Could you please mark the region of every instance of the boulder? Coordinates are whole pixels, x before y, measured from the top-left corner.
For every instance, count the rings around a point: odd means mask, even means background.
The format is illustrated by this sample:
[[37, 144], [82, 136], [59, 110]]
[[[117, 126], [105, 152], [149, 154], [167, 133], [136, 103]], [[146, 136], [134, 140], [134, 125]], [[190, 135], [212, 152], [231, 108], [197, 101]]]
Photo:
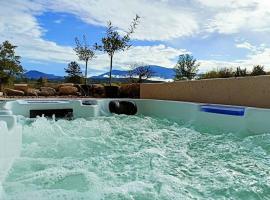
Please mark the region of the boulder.
[[59, 94], [62, 95], [78, 95], [78, 91], [77, 87], [71, 86], [63, 86], [59, 88]]
[[39, 95], [42, 96], [55, 96], [56, 94], [56, 90], [54, 88], [48, 87], [41, 87], [40, 90]]
[[57, 87], [58, 91], [61, 87], [70, 86], [75, 86], [75, 84], [73, 83], [62, 83], [64, 84], [59, 84]]
[[27, 96], [38, 96], [38, 95], [40, 91], [36, 89], [30, 88], [29, 87], [26, 93]]
[[92, 88], [93, 90], [92, 85], [79, 84], [77, 85], [76, 86], [81, 94], [84, 96], [92, 96]]
[[45, 83], [47, 84], [41, 87], [49, 87], [55, 89], [57, 92], [59, 84], [55, 83]]
[[22, 92], [26, 93], [28, 89], [28, 84], [14, 84], [14, 89], [17, 90], [24, 91]]
[[92, 91], [94, 97], [104, 97], [105, 95], [105, 90], [103, 85], [99, 84], [94, 84], [92, 85], [92, 89], [93, 93]]
[[7, 96], [24, 96], [25, 93], [23, 91], [19, 90], [12, 89], [8, 88], [7, 87], [4, 91]]

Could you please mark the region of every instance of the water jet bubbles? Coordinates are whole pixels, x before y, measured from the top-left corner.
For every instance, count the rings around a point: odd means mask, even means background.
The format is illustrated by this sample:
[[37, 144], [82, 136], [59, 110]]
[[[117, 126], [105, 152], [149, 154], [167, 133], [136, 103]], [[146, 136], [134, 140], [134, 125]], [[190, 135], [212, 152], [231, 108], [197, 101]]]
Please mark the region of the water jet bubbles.
[[8, 200], [15, 199], [26, 200], [37, 199], [41, 200], [56, 199], [88, 199], [101, 200], [124, 199], [160, 199], [164, 200], [179, 199], [224, 199], [229, 197], [233, 199], [249, 195], [253, 197], [269, 197], [270, 186], [269, 181], [269, 162], [270, 158], [269, 145], [270, 134], [240, 138], [232, 134], [210, 134], [204, 131], [203, 133], [197, 130], [207, 130], [206, 128], [196, 129], [188, 124], [146, 116], [114, 116], [90, 118], [86, 119], [81, 118], [69, 121], [64, 119], [56, 120], [39, 117], [33, 120], [21, 117], [20, 122], [23, 126], [23, 141], [21, 157], [15, 163], [9, 175], [3, 185]]

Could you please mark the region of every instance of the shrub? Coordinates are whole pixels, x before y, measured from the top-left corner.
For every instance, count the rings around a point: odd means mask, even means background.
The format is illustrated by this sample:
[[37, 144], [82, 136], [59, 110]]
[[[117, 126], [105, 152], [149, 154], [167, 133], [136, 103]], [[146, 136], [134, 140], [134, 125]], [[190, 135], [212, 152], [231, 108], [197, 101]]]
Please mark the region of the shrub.
[[225, 78], [234, 77], [235, 75], [235, 74], [232, 68], [220, 68], [222, 69], [214, 70], [207, 72], [201, 76], [201, 79], [206, 79], [221, 78]]
[[224, 67], [226, 68], [222, 68], [218, 71], [219, 77], [220, 78], [227, 78], [234, 77], [234, 72], [232, 68], [228, 68]]
[[248, 76], [248, 74], [246, 68], [242, 69], [240, 68], [242, 67], [237, 67], [236, 71], [235, 72], [235, 77], [241, 77]]
[[251, 76], [253, 76], [266, 75], [266, 72], [264, 70], [264, 66], [259, 65], [255, 65], [257, 66], [254, 66], [252, 72], [251, 71]]
[[119, 93], [120, 98], [139, 98], [140, 96], [140, 84], [124, 84], [120, 86]]

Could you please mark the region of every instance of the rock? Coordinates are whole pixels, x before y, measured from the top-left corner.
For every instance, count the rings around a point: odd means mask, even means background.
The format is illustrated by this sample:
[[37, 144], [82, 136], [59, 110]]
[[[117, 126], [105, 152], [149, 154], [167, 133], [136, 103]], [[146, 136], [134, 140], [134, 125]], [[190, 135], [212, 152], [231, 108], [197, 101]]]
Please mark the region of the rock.
[[76, 87], [72, 86], [63, 86], [59, 88], [59, 94], [62, 95], [77, 95], [78, 89]]
[[26, 93], [28, 89], [28, 84], [14, 84], [14, 89], [17, 90], [24, 91], [22, 92]]
[[103, 85], [99, 84], [93, 84], [92, 86], [93, 96], [96, 97], [104, 97], [105, 95], [105, 90]]
[[40, 90], [39, 95], [42, 96], [55, 96], [56, 94], [56, 90], [54, 88], [48, 87], [41, 87]]
[[26, 93], [27, 96], [38, 96], [38, 95], [40, 91], [36, 89], [30, 88], [29, 87]]
[[47, 85], [43, 87], [49, 87], [55, 89], [56, 92], [58, 89], [58, 84], [51, 83], [47, 83]]
[[59, 84], [57, 87], [58, 91], [61, 87], [70, 86], [75, 86], [75, 84], [73, 83], [62, 83], [64, 84]]
[[92, 94], [92, 85], [88, 85], [80, 84], [81, 85], [76, 85], [76, 86], [81, 94], [84, 96], [91, 96]]
[[4, 93], [8, 96], [24, 96], [25, 93], [23, 91], [19, 90], [12, 89], [8, 88], [7, 87], [4, 91]]

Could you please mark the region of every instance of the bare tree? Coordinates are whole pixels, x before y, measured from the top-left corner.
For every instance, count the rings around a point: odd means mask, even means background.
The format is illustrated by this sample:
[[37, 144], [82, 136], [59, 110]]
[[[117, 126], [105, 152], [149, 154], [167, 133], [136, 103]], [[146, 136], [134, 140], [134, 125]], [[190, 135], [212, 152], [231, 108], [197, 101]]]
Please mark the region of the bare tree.
[[74, 50], [80, 61], [84, 61], [85, 63], [85, 85], [87, 85], [87, 80], [88, 66], [88, 62], [94, 58], [95, 54], [94, 52], [88, 43], [87, 42], [86, 37], [84, 34], [83, 39], [81, 42], [76, 36], [75, 40], [76, 46], [74, 49]]
[[131, 23], [129, 30], [128, 30], [124, 36], [121, 36], [121, 35], [112, 24], [109, 20], [106, 33], [106, 36], [102, 38], [102, 43], [101, 45], [95, 44], [95, 49], [105, 52], [109, 55], [110, 59], [110, 71], [109, 82], [111, 86], [112, 77], [111, 74], [112, 72], [113, 58], [116, 52], [123, 51], [124, 51], [130, 48], [131, 46], [130, 42], [131, 38], [130, 38], [132, 33], [133, 34], [138, 24], [140, 16], [136, 15], [136, 16]]
[[141, 83], [150, 78], [154, 75], [154, 71], [152, 70], [150, 65], [140, 64], [136, 63], [138, 64], [134, 64], [130, 65], [130, 69], [128, 73], [130, 80], [133, 82]]

